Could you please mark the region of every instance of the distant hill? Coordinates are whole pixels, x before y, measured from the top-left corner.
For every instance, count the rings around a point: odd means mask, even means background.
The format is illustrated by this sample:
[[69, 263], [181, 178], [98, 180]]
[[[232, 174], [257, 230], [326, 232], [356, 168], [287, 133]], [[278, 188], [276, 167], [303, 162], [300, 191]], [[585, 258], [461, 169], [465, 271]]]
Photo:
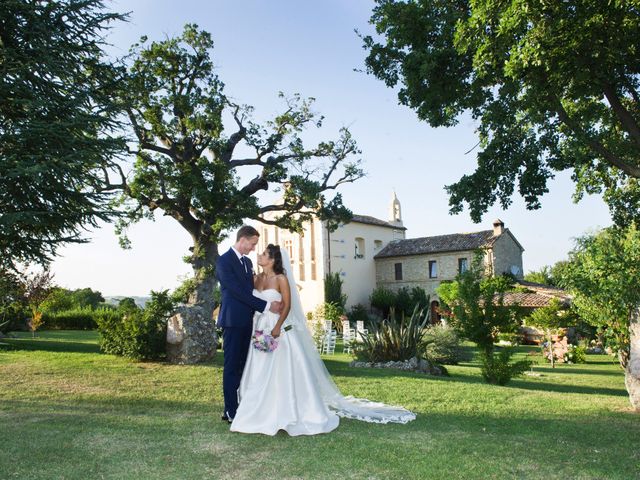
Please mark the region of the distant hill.
[[[105, 303], [117, 306], [120, 300], [129, 296], [105, 296]], [[144, 308], [146, 304], [152, 297], [146, 297], [131, 296], [139, 307]]]

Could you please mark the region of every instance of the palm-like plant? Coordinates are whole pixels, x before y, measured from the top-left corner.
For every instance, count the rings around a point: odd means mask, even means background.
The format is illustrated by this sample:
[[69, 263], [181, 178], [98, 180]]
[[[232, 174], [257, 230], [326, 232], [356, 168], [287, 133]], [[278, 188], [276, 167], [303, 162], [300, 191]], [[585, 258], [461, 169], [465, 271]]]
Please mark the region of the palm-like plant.
[[354, 354], [357, 358], [371, 362], [390, 361], [403, 361], [418, 356], [425, 334], [425, 329], [430, 319], [430, 310], [416, 306], [411, 316], [407, 318], [403, 313], [398, 320], [392, 308], [388, 317], [379, 323], [373, 323], [370, 327], [367, 335], [357, 332], [363, 342], [354, 344]]

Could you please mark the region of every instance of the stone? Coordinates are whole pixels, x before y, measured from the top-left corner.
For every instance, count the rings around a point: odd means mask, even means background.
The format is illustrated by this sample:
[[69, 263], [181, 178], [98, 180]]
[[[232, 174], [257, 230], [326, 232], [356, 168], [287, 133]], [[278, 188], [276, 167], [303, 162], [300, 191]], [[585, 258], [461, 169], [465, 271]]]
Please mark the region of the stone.
[[193, 364], [210, 360], [216, 354], [216, 334], [214, 322], [205, 316], [202, 308], [198, 306], [184, 306], [178, 308], [177, 312], [168, 320], [167, 329], [167, 358], [170, 363], [179, 364]]
[[375, 363], [371, 362], [366, 362], [352, 361], [348, 366], [356, 368], [378, 368], [376, 369], [387, 368], [396, 369], [404, 371], [414, 371], [419, 373], [423, 373], [436, 376], [445, 376], [449, 374], [444, 367], [432, 364], [428, 361], [424, 359], [420, 359], [413, 357], [412, 359], [401, 361], [395, 361], [379, 362]]

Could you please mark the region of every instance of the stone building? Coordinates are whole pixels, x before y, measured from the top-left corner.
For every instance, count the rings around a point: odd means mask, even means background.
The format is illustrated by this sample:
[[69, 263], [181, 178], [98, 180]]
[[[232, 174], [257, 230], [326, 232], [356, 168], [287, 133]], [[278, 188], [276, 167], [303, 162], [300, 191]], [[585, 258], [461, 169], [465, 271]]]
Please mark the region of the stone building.
[[493, 229], [470, 233], [461, 233], [401, 240], [392, 242], [375, 255], [376, 273], [376, 285], [395, 291], [403, 287], [421, 287], [431, 296], [432, 318], [437, 321], [436, 308], [440, 305], [435, 291], [441, 282], [454, 280], [457, 274], [469, 268], [477, 250], [483, 250], [483, 259], [487, 275], [499, 275], [509, 273], [522, 280], [523, 272], [522, 254], [524, 248], [501, 220], [494, 220]]
[[304, 224], [303, 233], [293, 233], [268, 224], [256, 225], [261, 235], [256, 251], [263, 251], [268, 243], [275, 243], [288, 250], [304, 310], [309, 313], [324, 301], [324, 278], [327, 273], [339, 273], [343, 281], [343, 293], [347, 295], [347, 309], [356, 304], [368, 306], [370, 293], [378, 286], [394, 290], [404, 287], [420, 286], [432, 297], [434, 309], [438, 304], [434, 289], [444, 280], [453, 280], [459, 271], [470, 266], [475, 250], [479, 248], [485, 250], [485, 264], [489, 274], [511, 273], [522, 279], [522, 246], [500, 220], [495, 220], [493, 229], [474, 233], [444, 235], [412, 239], [406, 239], [406, 229], [403, 225], [400, 202], [394, 192], [390, 203], [388, 221], [369, 216], [355, 214], [350, 223], [341, 226], [331, 233], [325, 223], [315, 219]]

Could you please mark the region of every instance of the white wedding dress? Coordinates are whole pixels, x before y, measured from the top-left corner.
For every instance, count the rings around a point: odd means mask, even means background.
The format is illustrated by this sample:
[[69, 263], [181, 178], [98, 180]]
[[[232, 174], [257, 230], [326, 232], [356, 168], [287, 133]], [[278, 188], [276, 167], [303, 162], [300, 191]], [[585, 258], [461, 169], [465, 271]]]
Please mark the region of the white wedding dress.
[[[302, 349], [295, 328], [284, 332], [285, 321], [281, 335], [278, 340], [278, 348], [272, 352], [264, 352], [257, 350], [251, 346], [240, 385], [239, 394], [240, 403], [230, 431], [274, 435], [280, 430], [285, 430], [290, 436], [309, 435], [330, 432], [338, 426], [339, 420], [336, 414], [327, 408], [315, 384], [308, 361]], [[254, 330], [262, 330], [266, 333], [270, 332], [277, 322], [280, 315], [268, 312], [254, 316]], [[254, 295], [268, 301], [281, 301], [281, 295], [277, 290], [267, 289], [261, 292], [254, 289]]]
[[[406, 423], [415, 419], [415, 414], [402, 407], [392, 406], [352, 397], [343, 396], [333, 381], [317, 351], [312, 337], [308, 329], [287, 252], [281, 248], [285, 273], [290, 284], [291, 304], [290, 311], [283, 325], [278, 347], [274, 352], [257, 351], [251, 344], [239, 389], [239, 406], [231, 426], [231, 431], [247, 433], [261, 433], [274, 436], [279, 430], [284, 430], [293, 436], [326, 433], [335, 429], [339, 423], [339, 416], [374, 423]], [[267, 312], [254, 314], [254, 330], [270, 332], [280, 315]], [[254, 290], [253, 294], [268, 301], [281, 301], [281, 295], [275, 288], [262, 291]], [[292, 326], [285, 332], [284, 326]]]

